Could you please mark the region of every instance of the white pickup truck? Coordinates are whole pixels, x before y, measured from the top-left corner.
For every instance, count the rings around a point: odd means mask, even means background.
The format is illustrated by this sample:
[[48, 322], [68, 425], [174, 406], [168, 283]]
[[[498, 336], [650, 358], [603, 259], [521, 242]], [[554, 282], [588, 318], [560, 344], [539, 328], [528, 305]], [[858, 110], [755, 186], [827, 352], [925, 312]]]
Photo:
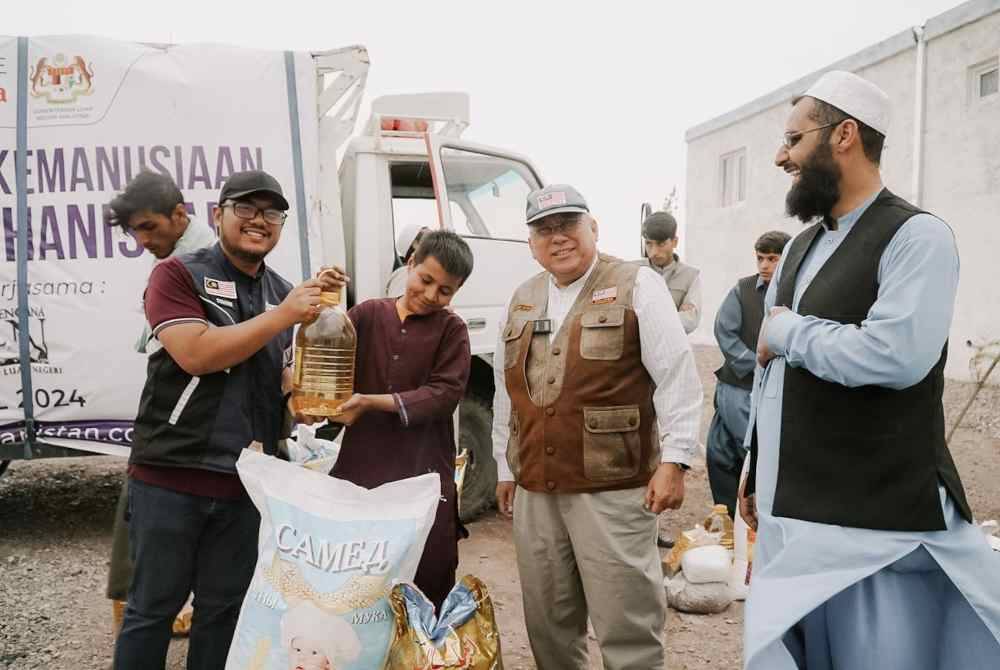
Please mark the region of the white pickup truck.
[[538, 171], [522, 156], [461, 139], [470, 121], [468, 96], [458, 93], [386, 96], [372, 101], [370, 119], [355, 133], [370, 61], [363, 46], [316, 53], [260, 51], [214, 45], [149, 45], [78, 36], [0, 38], [0, 215], [4, 244], [0, 276], [0, 475], [12, 459], [79, 455], [83, 452], [127, 455], [138, 397], [145, 377], [145, 358], [132, 349], [142, 326], [141, 293], [153, 259], [132, 239], [107, 229], [101, 209], [143, 167], [172, 175], [184, 194], [195, 225], [205, 225], [222, 181], [234, 170], [259, 167], [275, 174], [293, 205], [279, 244], [267, 261], [291, 281], [299, 281], [325, 263], [345, 265], [351, 277], [349, 304], [381, 296], [403, 250], [395, 248], [396, 232], [409, 223], [452, 229], [465, 237], [475, 254], [475, 270], [453, 305], [468, 325], [474, 357], [468, 393], [460, 408], [460, 444], [470, 455], [462, 501], [463, 518], [472, 518], [492, 503], [496, 472], [491, 453], [492, 358], [498, 325], [514, 288], [538, 269], [526, 247], [525, 195], [543, 183]]

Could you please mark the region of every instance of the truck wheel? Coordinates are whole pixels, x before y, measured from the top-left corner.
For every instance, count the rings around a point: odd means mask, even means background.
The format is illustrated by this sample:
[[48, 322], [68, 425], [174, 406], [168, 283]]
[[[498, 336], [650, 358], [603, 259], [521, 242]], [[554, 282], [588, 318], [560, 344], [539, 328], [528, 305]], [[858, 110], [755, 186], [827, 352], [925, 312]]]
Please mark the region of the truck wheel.
[[497, 471], [492, 452], [492, 408], [479, 398], [468, 396], [462, 400], [460, 407], [460, 426], [459, 451], [467, 448], [469, 459], [461, 497], [460, 516], [461, 522], [470, 522], [495, 505], [495, 493], [497, 481]]
[[0, 461], [0, 478], [5, 473], [9, 466], [10, 462], [10, 460], [3, 460], [5, 461]]

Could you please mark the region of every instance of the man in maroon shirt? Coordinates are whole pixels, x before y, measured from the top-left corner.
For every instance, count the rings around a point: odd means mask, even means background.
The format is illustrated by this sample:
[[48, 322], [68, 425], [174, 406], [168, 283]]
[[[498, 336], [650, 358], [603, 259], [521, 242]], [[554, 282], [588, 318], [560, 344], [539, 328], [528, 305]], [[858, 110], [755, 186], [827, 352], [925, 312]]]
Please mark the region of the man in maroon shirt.
[[134, 569], [123, 626], [116, 645], [115, 666], [118, 670], [163, 669], [173, 620], [192, 590], [195, 597], [187, 667], [191, 670], [221, 670], [224, 666], [242, 601], [255, 565], [259, 516], [236, 475], [235, 463], [244, 448], [257, 448], [274, 455], [284, 422], [282, 377], [291, 354], [291, 327], [316, 315], [324, 279], [311, 279], [295, 288], [262, 262], [278, 242], [289, 205], [275, 179], [262, 171], [235, 172], [224, 184], [213, 219], [219, 233], [219, 244], [163, 261], [151, 273], [145, 296], [145, 309], [154, 340], [150, 345], [163, 347], [150, 355], [146, 382], [139, 403], [129, 467], [129, 540]]

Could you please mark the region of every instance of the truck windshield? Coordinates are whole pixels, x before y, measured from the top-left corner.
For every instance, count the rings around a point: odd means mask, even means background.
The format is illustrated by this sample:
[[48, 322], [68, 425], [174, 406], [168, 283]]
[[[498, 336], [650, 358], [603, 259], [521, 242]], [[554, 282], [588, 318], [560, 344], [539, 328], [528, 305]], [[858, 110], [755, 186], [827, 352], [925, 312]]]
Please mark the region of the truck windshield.
[[452, 219], [456, 232], [472, 236], [523, 241], [527, 239], [527, 229], [524, 223], [525, 200], [528, 193], [538, 187], [538, 181], [528, 166], [514, 159], [446, 147], [440, 151]]

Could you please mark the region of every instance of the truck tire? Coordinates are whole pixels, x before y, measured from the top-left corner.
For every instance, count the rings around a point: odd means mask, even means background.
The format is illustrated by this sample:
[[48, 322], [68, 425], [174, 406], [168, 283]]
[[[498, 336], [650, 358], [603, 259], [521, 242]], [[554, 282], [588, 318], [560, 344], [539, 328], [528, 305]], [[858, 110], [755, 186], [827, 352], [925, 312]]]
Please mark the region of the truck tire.
[[497, 482], [497, 471], [492, 452], [492, 409], [486, 402], [474, 396], [468, 396], [462, 400], [460, 407], [460, 423], [459, 452], [463, 449], [468, 450], [469, 459], [461, 497], [460, 518], [463, 523], [472, 521], [495, 505], [495, 494]]
[[3, 460], [5, 461], [0, 461], [0, 476], [1, 478], [8, 468], [10, 463], [10, 460]]

